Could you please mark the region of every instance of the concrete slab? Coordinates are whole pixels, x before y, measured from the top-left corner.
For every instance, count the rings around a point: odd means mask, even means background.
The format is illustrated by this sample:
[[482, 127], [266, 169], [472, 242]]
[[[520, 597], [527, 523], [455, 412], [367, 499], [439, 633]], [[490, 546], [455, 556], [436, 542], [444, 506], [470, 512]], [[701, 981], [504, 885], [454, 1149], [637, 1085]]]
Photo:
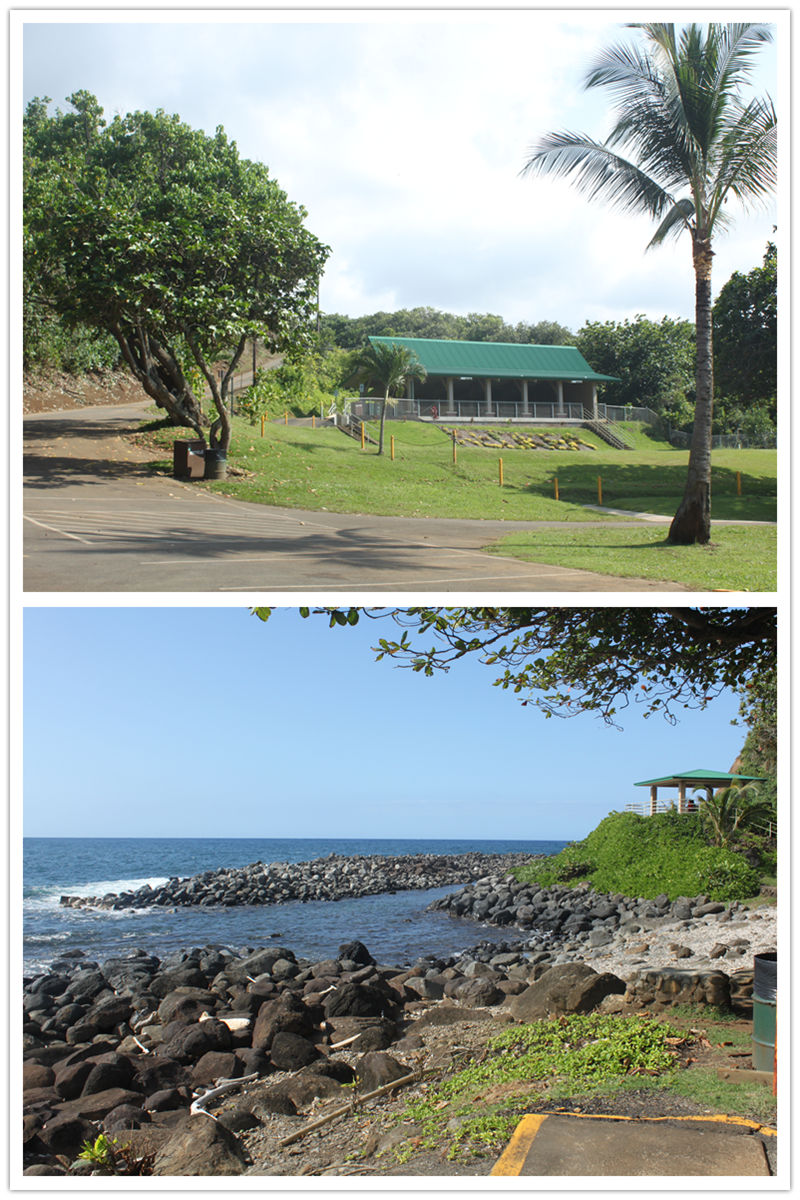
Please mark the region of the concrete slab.
[[622, 1119], [553, 1114], [532, 1114], [523, 1118], [508, 1146], [490, 1174], [500, 1176], [768, 1176], [770, 1172], [762, 1138], [753, 1135], [760, 1127], [727, 1122], [724, 1118], [681, 1120]]

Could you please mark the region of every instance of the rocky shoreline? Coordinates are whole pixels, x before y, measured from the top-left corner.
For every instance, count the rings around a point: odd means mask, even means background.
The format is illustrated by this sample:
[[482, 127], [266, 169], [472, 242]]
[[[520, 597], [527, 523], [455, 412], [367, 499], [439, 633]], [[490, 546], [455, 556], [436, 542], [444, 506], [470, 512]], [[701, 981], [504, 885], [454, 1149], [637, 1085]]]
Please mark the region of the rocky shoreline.
[[531, 855], [522, 853], [486, 854], [472, 852], [461, 855], [345, 856], [331, 854], [325, 857], [298, 863], [279, 862], [266, 864], [260, 861], [242, 867], [211, 870], [186, 878], [174, 877], [156, 887], [147, 884], [136, 890], [91, 897], [63, 895], [60, 900], [61, 905], [74, 908], [137, 909], [152, 907], [273, 905], [291, 901], [330, 901], [409, 890], [426, 890], [460, 884], [531, 861]]
[[143, 1173], [162, 1175], [299, 1175], [303, 1158], [275, 1134], [302, 1130], [315, 1111], [413, 1078], [418, 1083], [432, 1061], [444, 1069], [471, 1029], [569, 1012], [655, 1010], [677, 1003], [721, 1005], [747, 1016], [752, 1006], [753, 955], [775, 948], [775, 910], [714, 903], [702, 896], [671, 902], [664, 896], [648, 901], [596, 893], [590, 888], [534, 888], [518, 884], [505, 870], [480, 876], [431, 907], [497, 925], [503, 932], [461, 954], [403, 964], [381, 963], [355, 938], [324, 962], [302, 959], [287, 946], [249, 947], [204, 946], [158, 958], [143, 948], [97, 963], [76, 950], [53, 962], [46, 972], [23, 980], [24, 1174], [48, 1175], [92, 1173], [92, 1165], [76, 1158], [82, 1145], [103, 1132], [127, 1145]]

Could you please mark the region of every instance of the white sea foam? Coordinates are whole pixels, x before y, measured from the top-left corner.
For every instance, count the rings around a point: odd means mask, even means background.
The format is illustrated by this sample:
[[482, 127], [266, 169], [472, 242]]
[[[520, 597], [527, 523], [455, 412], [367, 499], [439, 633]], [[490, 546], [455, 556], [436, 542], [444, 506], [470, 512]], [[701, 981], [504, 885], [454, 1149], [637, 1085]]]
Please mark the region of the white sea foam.
[[136, 891], [147, 884], [154, 889], [169, 881], [167, 876], [143, 878], [93, 881], [87, 883], [52, 886], [36, 889], [25, 898], [24, 906], [27, 910], [44, 911], [59, 907], [60, 897], [64, 895], [84, 897], [101, 897], [110, 893], [117, 894], [128, 891]]

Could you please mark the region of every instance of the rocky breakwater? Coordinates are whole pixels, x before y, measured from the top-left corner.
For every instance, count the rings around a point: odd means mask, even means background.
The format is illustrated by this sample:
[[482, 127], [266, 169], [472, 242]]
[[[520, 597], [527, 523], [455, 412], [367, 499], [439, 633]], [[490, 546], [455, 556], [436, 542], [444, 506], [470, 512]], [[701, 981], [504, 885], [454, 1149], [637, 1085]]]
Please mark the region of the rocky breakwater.
[[628, 994], [649, 1002], [702, 1002], [745, 1007], [752, 994], [754, 954], [776, 950], [776, 911], [774, 906], [752, 909], [739, 902], [723, 903], [702, 895], [671, 900], [664, 893], [652, 899], [631, 898], [617, 893], [598, 893], [588, 885], [542, 887], [524, 884], [506, 874], [492, 874], [432, 903], [428, 908], [503, 927], [507, 937], [516, 935], [515, 945], [534, 961], [546, 960], [555, 964], [579, 960], [601, 971], [611, 971], [626, 981]]
[[459, 884], [530, 861], [531, 855], [517, 853], [489, 855], [476, 852], [461, 855], [351, 856], [334, 855], [299, 863], [264, 863], [260, 861], [243, 867], [211, 870], [186, 878], [175, 877], [156, 887], [147, 884], [136, 890], [90, 897], [70, 895], [60, 896], [60, 904], [71, 908], [136, 909], [151, 907], [272, 905], [288, 901], [329, 901], [408, 890], [424, 890]]

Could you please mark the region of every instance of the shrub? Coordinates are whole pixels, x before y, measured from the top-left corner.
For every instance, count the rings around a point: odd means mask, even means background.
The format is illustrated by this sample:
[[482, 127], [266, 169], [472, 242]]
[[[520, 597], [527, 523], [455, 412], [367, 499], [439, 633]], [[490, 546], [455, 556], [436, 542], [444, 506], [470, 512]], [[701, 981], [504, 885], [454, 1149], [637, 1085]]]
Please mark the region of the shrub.
[[651, 899], [663, 893], [673, 900], [680, 896], [708, 895], [713, 900], [726, 901], [754, 895], [759, 889], [759, 875], [743, 855], [729, 848], [713, 847], [706, 843], [698, 815], [673, 812], [644, 817], [632, 813], [611, 813], [583, 840], [570, 845], [558, 855], [517, 869], [515, 873], [522, 881], [547, 886], [557, 883], [586, 881], [599, 891]]

